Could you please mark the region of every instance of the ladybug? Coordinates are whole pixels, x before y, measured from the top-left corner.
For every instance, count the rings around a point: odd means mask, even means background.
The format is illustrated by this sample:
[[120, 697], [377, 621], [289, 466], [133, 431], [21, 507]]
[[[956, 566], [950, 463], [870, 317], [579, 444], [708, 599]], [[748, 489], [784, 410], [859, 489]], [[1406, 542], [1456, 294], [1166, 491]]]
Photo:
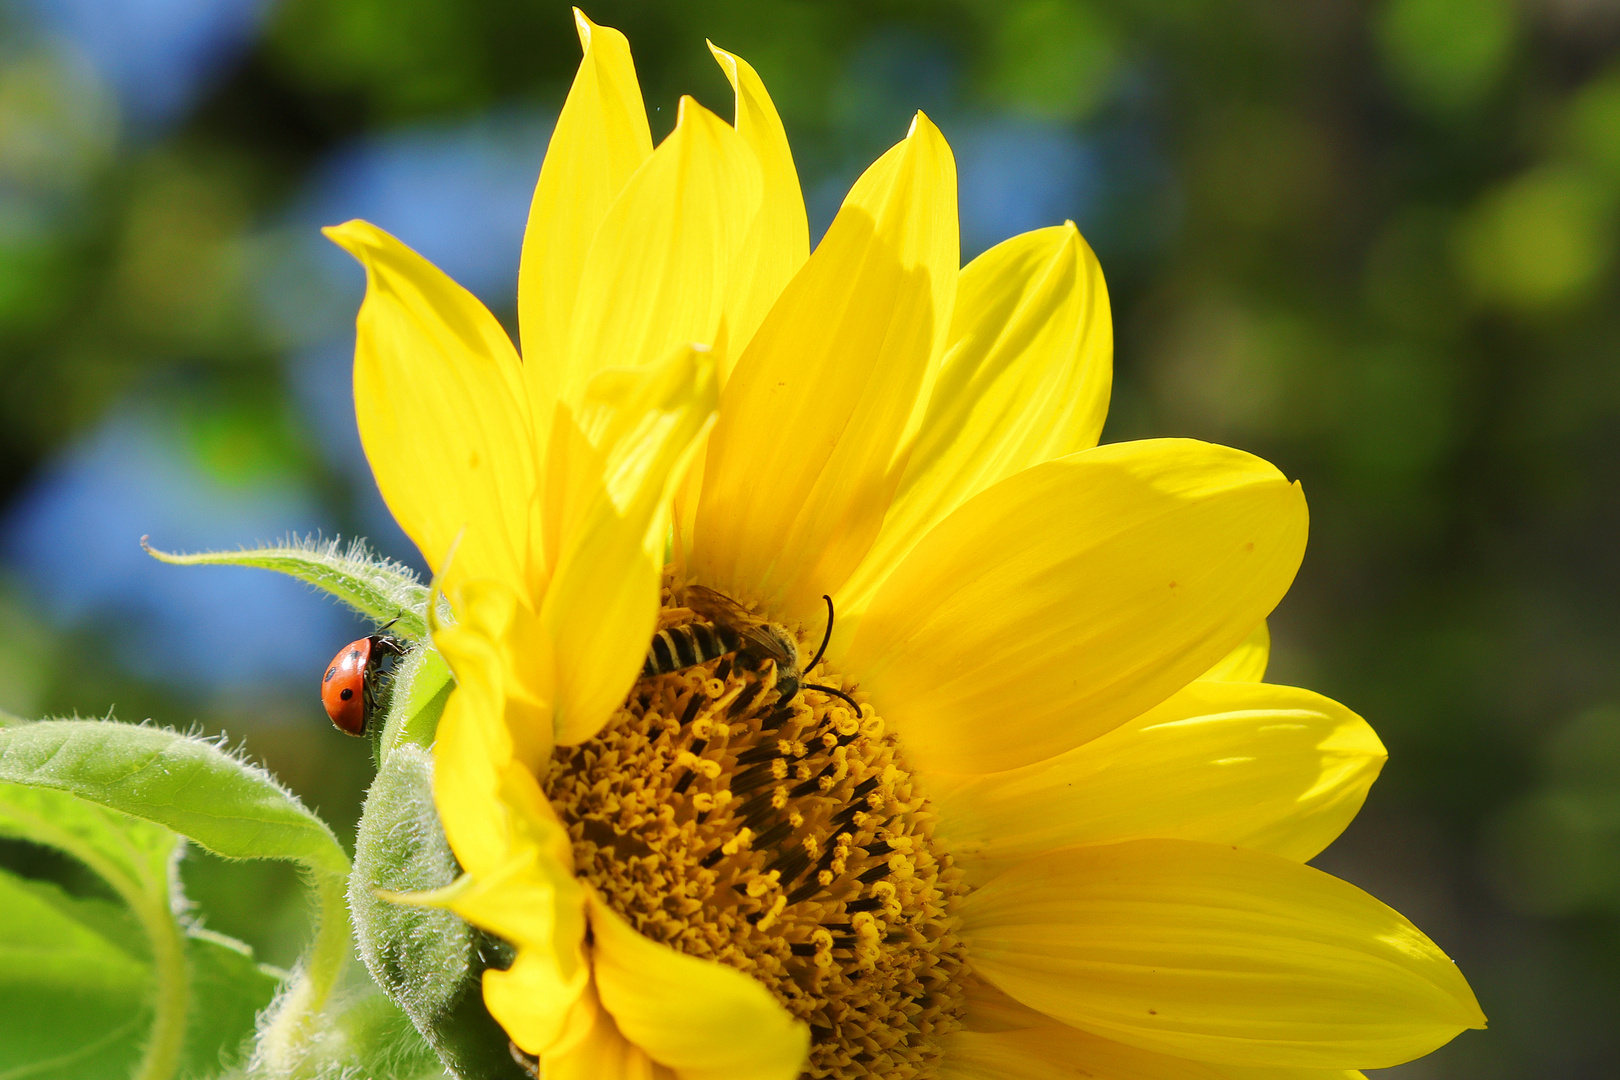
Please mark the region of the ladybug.
[[376, 677], [383, 659], [402, 655], [405, 651], [405, 642], [386, 634], [378, 633], [352, 642], [339, 651], [326, 670], [321, 685], [322, 704], [335, 727], [346, 734], [358, 737], [365, 735], [371, 712], [375, 707]]

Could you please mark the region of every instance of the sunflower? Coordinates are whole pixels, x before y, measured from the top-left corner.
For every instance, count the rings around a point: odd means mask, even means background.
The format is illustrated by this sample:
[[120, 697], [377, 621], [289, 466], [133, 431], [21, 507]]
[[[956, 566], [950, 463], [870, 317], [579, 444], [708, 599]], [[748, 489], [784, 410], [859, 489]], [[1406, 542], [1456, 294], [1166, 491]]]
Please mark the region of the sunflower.
[[1127, 1077], [1145, 1080], [1305, 1080], [1406, 1061], [1485, 1021], [1456, 966], [1407, 920], [1357, 889], [1306, 865], [1354, 817], [1385, 756], [1363, 719], [1311, 691], [1265, 684], [1266, 617], [1287, 590], [1303, 554], [1307, 521], [1302, 491], [1262, 459], [1188, 439], [1097, 445], [1110, 387], [1111, 326], [1100, 268], [1072, 223], [1012, 238], [960, 269], [952, 153], [925, 116], [857, 181], [813, 255], [789, 145], [764, 85], [742, 59], [713, 49], [737, 94], [734, 125], [683, 98], [675, 130], [654, 149], [626, 39], [576, 14], [585, 55], [544, 159], [523, 248], [518, 304], [523, 359], [478, 301], [382, 231], [356, 221], [330, 231], [369, 271], [354, 374], [360, 431], [384, 498], [441, 579], [458, 619], [434, 637], [458, 679], [435, 743], [435, 803], [465, 875], [443, 902], [516, 948], [511, 967], [483, 974], [483, 999], [520, 1054], [550, 1080]]

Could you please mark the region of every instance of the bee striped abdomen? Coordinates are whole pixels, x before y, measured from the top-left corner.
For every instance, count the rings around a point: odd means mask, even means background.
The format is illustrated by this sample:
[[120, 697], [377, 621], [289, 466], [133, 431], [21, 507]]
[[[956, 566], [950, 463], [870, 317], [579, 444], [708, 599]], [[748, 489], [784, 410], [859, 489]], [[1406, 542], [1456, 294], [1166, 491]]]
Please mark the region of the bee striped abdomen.
[[742, 643], [739, 635], [728, 627], [698, 622], [669, 628], [655, 633], [644, 661], [643, 676], [650, 677], [682, 670], [737, 651]]

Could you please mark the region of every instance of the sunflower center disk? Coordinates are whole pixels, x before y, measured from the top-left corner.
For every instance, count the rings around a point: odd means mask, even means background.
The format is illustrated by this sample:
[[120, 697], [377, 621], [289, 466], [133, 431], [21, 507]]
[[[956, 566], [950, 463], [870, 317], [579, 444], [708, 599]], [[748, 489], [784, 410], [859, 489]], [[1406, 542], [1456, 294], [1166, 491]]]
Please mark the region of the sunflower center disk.
[[[643, 934], [692, 956], [715, 960], [752, 975], [812, 1029], [809, 1077], [927, 1078], [937, 1072], [939, 1038], [960, 1026], [965, 951], [954, 930], [962, 876], [932, 838], [933, 814], [900, 757], [898, 744], [868, 704], [859, 718], [838, 698], [807, 687], [790, 702], [778, 702], [772, 664], [756, 672], [730, 656], [639, 681], [622, 709], [595, 739], [558, 750], [545, 790], [572, 834], [576, 871]], [[840, 679], [818, 668], [815, 680], [842, 687]]]

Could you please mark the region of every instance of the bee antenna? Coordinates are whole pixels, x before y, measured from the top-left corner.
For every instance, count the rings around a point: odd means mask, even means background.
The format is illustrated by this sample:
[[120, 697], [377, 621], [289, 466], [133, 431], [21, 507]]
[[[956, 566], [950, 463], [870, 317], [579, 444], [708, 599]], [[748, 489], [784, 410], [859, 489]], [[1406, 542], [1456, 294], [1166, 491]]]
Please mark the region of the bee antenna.
[[837, 697], [848, 703], [854, 710], [857, 718], [864, 716], [862, 706], [847, 694], [832, 687], [814, 684], [804, 684], [802, 689], [820, 691]]
[[834, 606], [830, 596], [824, 593], [823, 598], [826, 602], [828, 611], [827, 622], [823, 640], [813, 660], [802, 669], [806, 673], [812, 671], [822, 658], [829, 644], [834, 622]]

